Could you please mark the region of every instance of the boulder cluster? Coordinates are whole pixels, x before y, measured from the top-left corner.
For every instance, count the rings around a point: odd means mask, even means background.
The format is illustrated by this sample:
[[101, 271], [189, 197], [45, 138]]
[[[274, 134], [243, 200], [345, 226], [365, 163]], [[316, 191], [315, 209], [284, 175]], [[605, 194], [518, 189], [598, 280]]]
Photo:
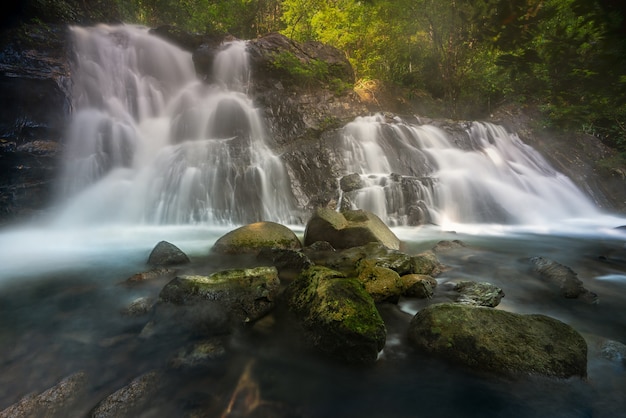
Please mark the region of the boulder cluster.
[[[240, 227], [219, 238], [212, 247], [211, 254], [226, 262], [231, 258], [248, 259], [252, 267], [221, 270], [207, 275], [199, 273], [187, 256], [171, 243], [160, 242], [149, 256], [149, 263], [154, 269], [129, 278], [129, 283], [137, 283], [137, 278], [159, 276], [168, 278], [155, 303], [146, 310], [145, 300], [135, 302], [137, 312], [151, 315], [141, 334], [143, 338], [153, 338], [164, 333], [182, 334], [209, 341], [218, 353], [224, 350], [223, 345], [214, 343], [221, 337], [255, 325], [270, 316], [277, 320], [279, 313], [289, 317], [295, 332], [314, 350], [334, 360], [352, 364], [371, 364], [378, 360], [386, 342], [387, 328], [378, 308], [383, 304], [396, 304], [401, 300], [415, 298], [430, 299], [437, 292], [438, 282], [436, 278], [445, 268], [438, 259], [437, 252], [464, 247], [461, 241], [442, 241], [431, 250], [411, 255], [400, 250], [402, 242], [375, 214], [361, 210], [338, 211], [330, 208], [318, 208], [308, 222], [302, 240], [286, 226], [272, 222], [258, 222]], [[445, 283], [444, 290], [453, 295], [447, 303], [429, 303], [415, 314], [406, 333], [407, 340], [416, 352], [439, 358], [479, 372], [505, 376], [538, 375], [557, 377], [586, 376], [587, 346], [584, 339], [569, 325], [544, 315], [523, 315], [494, 309], [505, 295], [501, 288], [486, 282], [465, 280]], [[173, 362], [179, 365], [186, 364], [184, 355]], [[183, 269], [172, 276], [172, 269]]]
[[[158, 298], [143, 296], [131, 301], [120, 313], [123, 319], [140, 325], [136, 335], [113, 337], [99, 344], [107, 348], [131, 337], [143, 349], [166, 345], [167, 368], [147, 371], [90, 407], [90, 416], [131, 416], [149, 408], [150, 400], [161, 395], [164, 381], [179, 373], [226, 372], [234, 342], [240, 335], [263, 335], [278, 338], [286, 332], [295, 346], [285, 350], [306, 350], [306, 355], [326, 357], [330, 361], [361, 367], [385, 360], [388, 326], [385, 314], [393, 304], [415, 300], [420, 307], [411, 319], [406, 318], [405, 342], [411, 355], [434, 358], [478, 374], [507, 379], [534, 376], [562, 379], [586, 377], [588, 347], [584, 338], [569, 325], [546, 315], [513, 313], [496, 308], [505, 294], [497, 285], [482, 281], [437, 279], [448, 267], [440, 262], [439, 255], [468, 249], [462, 241], [441, 241], [429, 250], [414, 254], [405, 253], [398, 237], [373, 214], [362, 210], [338, 211], [321, 207], [311, 218], [301, 239], [289, 227], [273, 222], [257, 222], [240, 227], [220, 237], [204, 257], [189, 257], [172, 243], [160, 241], [147, 258], [148, 270], [135, 274], [120, 284], [133, 290], [150, 289]], [[87, 377], [82, 372], [66, 378], [41, 394], [31, 394], [3, 411], [0, 416], [36, 416], [47, 411], [71, 411], [80, 400], [80, 388]], [[550, 286], [559, 287], [563, 297], [576, 297], [563, 289], [578, 289], [582, 300], [586, 301], [589, 292], [582, 288], [571, 269], [542, 257], [530, 260], [535, 273]], [[249, 375], [249, 366], [241, 377], [229, 406], [269, 410], [269, 416], [285, 416], [279, 405], [261, 401], [258, 388]], [[593, 349], [610, 359], [623, 359], [624, 345], [599, 341]], [[255, 401], [236, 406], [248, 391]], [[226, 268], [215, 271], [215, 263]]]

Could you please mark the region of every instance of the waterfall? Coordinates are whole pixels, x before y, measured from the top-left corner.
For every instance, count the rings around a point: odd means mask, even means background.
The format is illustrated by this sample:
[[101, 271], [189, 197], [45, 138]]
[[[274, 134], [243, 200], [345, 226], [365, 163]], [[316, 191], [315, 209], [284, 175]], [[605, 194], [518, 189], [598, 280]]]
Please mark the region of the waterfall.
[[287, 175], [281, 161], [266, 145], [266, 134], [258, 111], [246, 94], [250, 75], [245, 41], [234, 41], [223, 44], [214, 61], [214, 84], [204, 85], [196, 77], [191, 55], [149, 33], [147, 28], [132, 26], [100, 26], [91, 28], [71, 27], [75, 51], [73, 74], [73, 105], [75, 113], [68, 132], [63, 174], [59, 186], [63, 203], [59, 221], [93, 223], [112, 222], [162, 224], [175, 224], [199, 222], [214, 224], [246, 223], [261, 220], [288, 221], [293, 211], [292, 196]]
[[584, 194], [567, 177], [553, 169], [547, 161], [531, 147], [523, 143], [516, 134], [509, 133], [502, 126], [481, 122], [467, 123], [464, 134], [456, 137], [433, 125], [406, 122], [399, 119], [388, 121], [381, 115], [358, 118], [344, 127], [341, 137], [346, 172], [361, 177], [358, 187], [344, 188], [341, 204], [344, 208], [360, 208], [370, 210], [392, 225], [407, 225], [433, 222], [442, 225], [460, 223], [545, 224], [569, 218], [597, 216], [597, 210]]
[[[291, 224], [299, 217], [289, 176], [281, 157], [271, 151], [261, 115], [247, 94], [251, 79], [246, 41], [225, 42], [214, 57], [211, 85], [198, 80], [190, 54], [136, 26], [100, 26], [88, 28], [70, 28], [74, 43], [73, 96], [74, 117], [67, 132], [66, 148], [59, 188], [59, 222], [74, 225], [112, 223], [145, 224], [181, 224], [198, 223], [228, 225], [267, 220]], [[379, 114], [355, 119], [341, 130], [338, 148], [346, 177], [341, 178], [340, 208], [360, 208], [372, 211], [392, 226], [432, 223], [442, 225], [463, 223], [544, 224], [568, 218], [593, 217], [597, 210], [566, 176], [554, 170], [537, 152], [500, 126], [479, 122], [467, 122], [450, 129], [398, 119], [390, 120]], [[327, 170], [310, 178], [326, 178], [333, 175]], [[296, 183], [308, 180], [297, 178]]]

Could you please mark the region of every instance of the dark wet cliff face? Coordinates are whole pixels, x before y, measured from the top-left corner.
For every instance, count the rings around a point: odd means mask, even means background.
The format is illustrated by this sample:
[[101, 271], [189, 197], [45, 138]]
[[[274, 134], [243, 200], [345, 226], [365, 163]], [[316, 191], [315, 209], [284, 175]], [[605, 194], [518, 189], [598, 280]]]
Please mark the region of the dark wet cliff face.
[[70, 80], [69, 58], [66, 27], [53, 25], [23, 25], [18, 27], [7, 29], [0, 35], [0, 96], [3, 102], [0, 120], [0, 222], [27, 217], [49, 205], [52, 182], [56, 175], [56, 170], [63, 132], [70, 114], [69, 84]]

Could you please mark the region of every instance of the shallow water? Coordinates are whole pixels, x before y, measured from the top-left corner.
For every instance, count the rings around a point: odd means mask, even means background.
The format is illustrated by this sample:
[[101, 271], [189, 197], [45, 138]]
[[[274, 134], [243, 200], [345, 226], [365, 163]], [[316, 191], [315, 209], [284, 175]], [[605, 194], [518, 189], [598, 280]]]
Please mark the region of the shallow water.
[[[31, 392], [40, 393], [70, 374], [83, 370], [89, 375], [86, 393], [72, 413], [82, 417], [99, 401], [146, 371], [163, 371], [163, 392], [139, 416], [185, 416], [198, 409], [208, 416], [221, 416], [249, 363], [252, 386], [261, 399], [259, 406], [231, 416], [374, 417], [455, 417], [616, 417], [625, 411], [626, 370], [623, 362], [599, 357], [596, 342], [606, 338], [626, 343], [626, 234], [608, 227], [547, 234], [525, 228], [512, 229], [487, 225], [467, 227], [467, 231], [447, 232], [439, 228], [395, 228], [409, 254], [427, 250], [441, 240], [462, 240], [467, 247], [438, 253], [439, 259], [450, 268], [438, 277], [438, 292], [432, 300], [403, 299], [398, 305], [380, 306], [388, 328], [387, 344], [376, 364], [370, 367], [348, 367], [322, 358], [309, 350], [279, 310], [256, 326], [226, 338], [226, 355], [207, 368], [197, 371], [173, 370], [168, 364], [184, 342], [176, 337], [144, 340], [138, 337], [148, 317], [125, 317], [119, 312], [138, 296], [156, 297], [163, 283], [131, 287], [120, 285], [127, 277], [146, 269], [145, 262], [154, 244], [163, 239], [173, 243], [201, 263], [203, 273], [234, 266], [231, 262], [206, 256], [214, 241], [232, 227], [187, 226], [183, 227], [112, 226], [88, 229], [62, 230], [22, 227], [0, 233], [0, 389], [0, 411]], [[503, 288], [506, 295], [498, 309], [524, 313], [543, 313], [567, 322], [584, 335], [589, 344], [588, 379], [559, 380], [540, 378], [527, 378], [511, 381], [466, 372], [414, 352], [405, 343], [405, 333], [412, 315], [425, 305], [450, 300], [444, 282], [459, 279], [488, 281]], [[550, 258], [574, 269], [587, 288], [599, 295], [598, 305], [565, 299], [531, 273], [527, 258], [538, 255]], [[303, 227], [294, 227], [297, 234], [302, 235]]]

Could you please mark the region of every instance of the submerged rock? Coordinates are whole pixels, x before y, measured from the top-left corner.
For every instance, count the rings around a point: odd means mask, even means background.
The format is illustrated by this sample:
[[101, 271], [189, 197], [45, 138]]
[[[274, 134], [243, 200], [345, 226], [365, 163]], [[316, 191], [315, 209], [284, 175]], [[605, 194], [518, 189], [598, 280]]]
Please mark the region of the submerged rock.
[[180, 349], [170, 361], [170, 366], [175, 369], [192, 370], [198, 370], [216, 367], [218, 362], [222, 361], [226, 355], [226, 346], [223, 337], [215, 337], [195, 342], [192, 346]]
[[34, 394], [28, 395], [23, 398], [15, 404], [8, 407], [0, 412], [0, 417], [5, 418], [57, 417], [67, 416], [71, 416], [78, 401], [79, 402], [85, 390], [87, 381], [87, 375], [83, 372], [78, 372], [62, 380], [57, 384], [38, 395]]
[[422, 351], [443, 359], [460, 364], [469, 368], [504, 376], [510, 376], [530, 374], [564, 378], [575, 376], [585, 377], [587, 364], [587, 344], [581, 335], [568, 325], [553, 318], [543, 315], [524, 315], [483, 307], [478, 307], [455, 304], [436, 304], [423, 309], [416, 314], [410, 324], [408, 334], [411, 344]]
[[215, 243], [212, 249], [213, 252], [224, 254], [258, 254], [261, 249], [266, 248], [271, 248], [293, 250], [301, 249], [302, 245], [295, 233], [285, 226], [274, 222], [258, 222], [243, 226], [232, 231], [219, 238]]
[[145, 409], [150, 403], [159, 388], [160, 376], [157, 372], [150, 372], [136, 378], [126, 386], [118, 390], [101, 401], [91, 412], [90, 417], [94, 418], [125, 417], [136, 416], [141, 413], [146, 413]]
[[592, 303], [597, 303], [597, 295], [585, 288], [582, 281], [577, 277], [577, 273], [570, 268], [552, 260], [542, 257], [533, 257], [528, 260], [533, 266], [533, 271], [549, 283], [558, 287], [562, 295], [566, 298], [579, 298]]
[[146, 282], [151, 282], [160, 279], [172, 279], [177, 272], [173, 269], [162, 267], [156, 267], [149, 270], [143, 272], [137, 273], [127, 279], [123, 284], [129, 285], [133, 285]]
[[184, 252], [174, 245], [166, 241], [160, 241], [154, 248], [149, 256], [147, 263], [152, 266], [170, 266], [190, 263], [190, 260]]
[[373, 242], [378, 242], [391, 249], [399, 249], [400, 241], [384, 222], [373, 213], [362, 210], [352, 210], [339, 213], [329, 208], [318, 208], [307, 224], [304, 239], [304, 245], [309, 245], [317, 241], [328, 241], [335, 249], [342, 249], [360, 246]]
[[208, 276], [192, 275], [185, 275], [177, 277], [166, 285], [159, 294], [159, 301], [156, 307], [156, 326], [166, 326], [174, 330], [189, 331], [197, 335], [212, 335], [230, 332], [231, 328], [256, 321], [273, 309], [280, 285], [276, 267], [258, 267], [250, 269], [237, 269], [221, 271]]
[[149, 313], [154, 304], [154, 300], [149, 297], [140, 297], [133, 300], [129, 305], [122, 309], [121, 314], [127, 316], [134, 317], [141, 316], [145, 315]]
[[386, 338], [386, 328], [372, 298], [364, 289], [358, 280], [345, 277], [342, 273], [320, 266], [313, 266], [302, 273], [286, 290], [289, 309], [301, 320], [307, 338], [313, 346], [330, 356], [351, 363], [373, 363], [384, 346]]

